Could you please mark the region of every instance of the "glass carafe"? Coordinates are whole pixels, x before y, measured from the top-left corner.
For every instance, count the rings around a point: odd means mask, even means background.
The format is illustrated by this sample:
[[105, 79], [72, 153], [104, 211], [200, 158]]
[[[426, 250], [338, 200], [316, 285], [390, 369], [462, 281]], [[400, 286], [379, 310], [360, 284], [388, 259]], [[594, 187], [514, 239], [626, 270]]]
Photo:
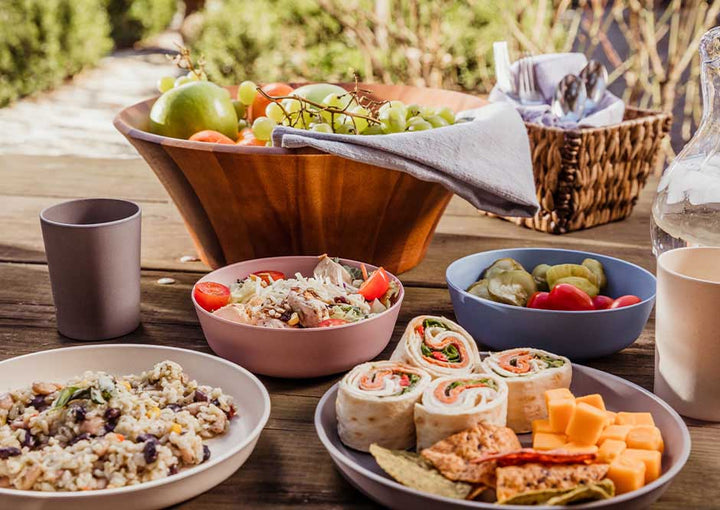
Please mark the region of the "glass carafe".
[[703, 103], [703, 114], [701, 122], [693, 137], [666, 169], [662, 176], [652, 211], [651, 234], [655, 256], [671, 249], [688, 246], [720, 246], [720, 27], [714, 27], [703, 36], [699, 49], [702, 61], [701, 80]]

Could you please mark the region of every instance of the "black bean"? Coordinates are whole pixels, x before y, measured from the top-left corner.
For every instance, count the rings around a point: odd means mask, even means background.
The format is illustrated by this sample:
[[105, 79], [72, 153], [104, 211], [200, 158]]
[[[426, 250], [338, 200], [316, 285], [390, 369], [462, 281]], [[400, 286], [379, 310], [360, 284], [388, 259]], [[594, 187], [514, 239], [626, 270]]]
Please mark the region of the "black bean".
[[89, 440], [91, 436], [87, 433], [82, 433], [72, 438], [68, 443], [68, 445], [72, 445], [82, 440]]
[[120, 410], [116, 408], [109, 408], [105, 411], [104, 415], [104, 419], [107, 421], [112, 422], [117, 422], [121, 414]]
[[203, 392], [200, 390], [196, 390], [194, 396], [194, 401], [197, 402], [207, 402], [209, 399], [207, 395]]
[[175, 412], [179, 411], [181, 408], [181, 406], [173, 403], [174, 404], [169, 404], [165, 407], [169, 409], [170, 409]]
[[36, 409], [36, 410], [40, 411], [44, 410], [47, 406], [45, 402], [45, 396], [41, 395], [37, 395], [31, 400], [30, 405]]
[[22, 445], [32, 449], [33, 448], [37, 445], [37, 439], [32, 435], [28, 429], [25, 429], [25, 433]]
[[19, 448], [13, 447], [0, 447], [0, 459], [6, 459], [10, 457], [17, 456], [21, 455], [21, 451]]
[[147, 464], [151, 464], [157, 460], [158, 454], [155, 441], [146, 441], [143, 451], [145, 460]]
[[207, 445], [203, 445], [203, 458], [202, 462], [205, 462], [210, 459], [211, 453], [211, 452], [208, 446]]
[[136, 439], [136, 442], [145, 442], [149, 441], [156, 442], [158, 439], [155, 435], [147, 433], [143, 433], [143, 434], [138, 435]]
[[177, 465], [171, 465], [168, 471], [168, 475], [174, 475], [178, 473], [178, 470]]
[[85, 407], [83, 406], [77, 406], [73, 408], [73, 415], [76, 423], [77, 422], [83, 422], [86, 418], [86, 414], [87, 412]]

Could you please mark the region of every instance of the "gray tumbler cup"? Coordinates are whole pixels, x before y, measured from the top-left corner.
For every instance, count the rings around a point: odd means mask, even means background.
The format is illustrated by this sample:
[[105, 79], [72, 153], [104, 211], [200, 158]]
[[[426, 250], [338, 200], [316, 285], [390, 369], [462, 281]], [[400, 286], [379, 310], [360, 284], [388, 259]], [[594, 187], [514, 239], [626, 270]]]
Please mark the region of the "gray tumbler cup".
[[79, 340], [100, 340], [118, 337], [131, 332], [138, 327], [140, 320], [140, 264], [141, 208], [131, 201], [98, 198], [74, 200], [49, 207], [40, 213], [40, 218], [57, 318], [57, 329], [65, 336]]

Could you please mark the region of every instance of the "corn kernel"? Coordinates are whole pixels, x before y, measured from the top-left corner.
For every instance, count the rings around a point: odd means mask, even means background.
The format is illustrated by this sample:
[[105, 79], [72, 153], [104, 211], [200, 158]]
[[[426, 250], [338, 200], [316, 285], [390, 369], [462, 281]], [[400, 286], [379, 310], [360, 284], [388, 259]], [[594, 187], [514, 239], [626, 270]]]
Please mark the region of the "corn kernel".
[[179, 424], [175, 423], [173, 423], [173, 424], [170, 429], [171, 429], [171, 432], [175, 432], [175, 433], [179, 434], [182, 432], [182, 428]]

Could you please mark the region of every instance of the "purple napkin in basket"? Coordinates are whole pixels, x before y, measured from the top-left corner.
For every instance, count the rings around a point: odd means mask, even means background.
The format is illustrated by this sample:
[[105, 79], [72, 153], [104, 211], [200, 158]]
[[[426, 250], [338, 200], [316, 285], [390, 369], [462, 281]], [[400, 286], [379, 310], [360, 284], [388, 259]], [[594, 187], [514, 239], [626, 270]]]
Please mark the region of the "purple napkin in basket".
[[[601, 127], [619, 123], [623, 120], [625, 105], [621, 99], [607, 91], [593, 112], [580, 120], [580, 122], [560, 121], [550, 112], [550, 105], [559, 81], [568, 74], [578, 75], [588, 62], [583, 53], [559, 53], [557, 54], [545, 54], [533, 57], [536, 85], [547, 104], [537, 105], [523, 105], [514, 98], [509, 96], [495, 86], [488, 97], [491, 102], [505, 102], [514, 105], [525, 121], [566, 129], [575, 129], [579, 127]], [[510, 68], [513, 76], [517, 81], [518, 63], [514, 62]]]
[[275, 128], [272, 135], [274, 145], [288, 148], [311, 147], [345, 158], [408, 173], [421, 180], [438, 183], [465, 199], [477, 208], [502, 215], [528, 217], [534, 215], [538, 208], [527, 132], [521, 118], [514, 108], [506, 104], [495, 104], [479, 108], [474, 120], [431, 130], [380, 135], [344, 135], [303, 130], [280, 126]]

